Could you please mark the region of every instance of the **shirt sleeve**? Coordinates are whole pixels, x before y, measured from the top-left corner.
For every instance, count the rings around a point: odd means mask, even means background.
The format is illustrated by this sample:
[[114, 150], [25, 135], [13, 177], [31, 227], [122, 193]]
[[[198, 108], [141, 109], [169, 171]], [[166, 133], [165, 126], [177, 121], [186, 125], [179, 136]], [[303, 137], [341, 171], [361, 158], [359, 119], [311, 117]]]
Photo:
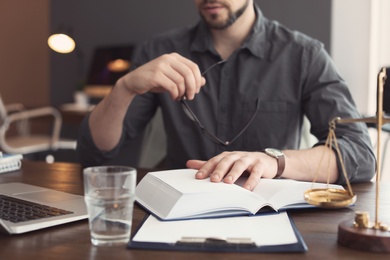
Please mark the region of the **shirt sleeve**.
[[[77, 144], [77, 152], [80, 163], [85, 167], [105, 164], [118, 155], [126, 142], [130, 142], [136, 138], [142, 136], [146, 127], [156, 112], [157, 106], [156, 94], [150, 93], [136, 96], [129, 107], [123, 122], [123, 129], [121, 137], [117, 145], [111, 151], [103, 151], [98, 148], [93, 141], [88, 122], [89, 118], [89, 114], [85, 117], [79, 129]], [[144, 49], [137, 54], [132, 70], [148, 61], [148, 58]]]
[[[339, 75], [331, 59], [321, 45], [308, 49], [304, 55], [303, 63], [304, 100], [304, 110], [311, 124], [311, 133], [317, 137], [319, 141], [316, 145], [324, 145], [329, 132], [329, 122], [336, 117], [345, 118], [362, 118], [357, 110], [347, 85]], [[337, 158], [339, 176], [337, 183], [342, 184], [346, 182], [341, 165], [341, 161], [344, 163], [347, 177], [352, 182], [362, 182], [371, 180], [375, 172], [375, 159], [367, 127], [365, 123], [338, 123], [335, 130], [339, 147], [341, 152], [341, 160]], [[333, 148], [336, 152], [335, 145]]]
[[93, 140], [88, 123], [89, 117], [89, 113], [84, 119], [80, 125], [77, 143], [77, 152], [79, 160], [83, 167], [87, 167], [91, 166], [102, 165], [107, 161], [115, 156], [119, 151], [121, 145], [123, 141], [123, 133], [120, 141], [116, 147], [110, 151], [103, 151], [97, 148]]
[[[156, 112], [157, 108], [154, 98], [154, 94], [150, 93], [137, 96], [129, 107], [124, 119], [122, 135], [117, 145], [111, 151], [103, 151], [98, 148], [93, 141], [88, 122], [90, 115], [87, 115], [80, 126], [77, 143], [77, 151], [79, 160], [83, 167], [86, 167], [98, 165], [103, 165], [118, 156], [124, 146], [130, 143], [133, 145], [138, 144], [134, 139], [143, 137], [144, 130]], [[141, 150], [141, 147], [135, 147], [133, 148]]]

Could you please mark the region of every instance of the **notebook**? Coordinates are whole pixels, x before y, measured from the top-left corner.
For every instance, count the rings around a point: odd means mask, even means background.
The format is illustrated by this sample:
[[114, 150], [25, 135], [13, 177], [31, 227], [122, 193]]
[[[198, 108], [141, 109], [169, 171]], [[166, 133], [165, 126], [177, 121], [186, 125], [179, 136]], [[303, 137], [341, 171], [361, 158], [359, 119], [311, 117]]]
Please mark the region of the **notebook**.
[[5, 154], [1, 152], [0, 153], [0, 173], [3, 173], [15, 171], [20, 169], [21, 167], [21, 160], [23, 157], [23, 155], [21, 154]]
[[83, 196], [76, 195], [36, 186], [15, 182], [13, 183], [6, 183], [0, 184], [0, 232], [11, 234], [18, 234], [28, 232], [58, 225], [88, 218], [86, 207]]

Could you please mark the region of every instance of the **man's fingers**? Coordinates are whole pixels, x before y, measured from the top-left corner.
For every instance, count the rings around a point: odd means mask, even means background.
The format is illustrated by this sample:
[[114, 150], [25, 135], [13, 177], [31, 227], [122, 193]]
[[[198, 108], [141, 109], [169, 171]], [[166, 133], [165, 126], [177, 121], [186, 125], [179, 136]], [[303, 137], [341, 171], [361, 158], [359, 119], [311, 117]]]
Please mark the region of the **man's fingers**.
[[[201, 160], [188, 160], [186, 164], [187, 169], [188, 168], [195, 169], [199, 170], [206, 162]], [[195, 176], [198, 179], [204, 179], [208, 177], [210, 176], [206, 174], [201, 173], [203, 172], [198, 171]]]
[[262, 177], [263, 175], [261, 171], [256, 167], [254, 167], [251, 171], [249, 177], [243, 187], [246, 189], [251, 190], [255, 189], [254, 188], [258, 183]]
[[125, 76], [123, 76], [125, 84], [129, 91], [131, 91], [137, 94], [142, 94], [149, 91], [154, 92], [159, 92], [163, 89], [169, 92], [171, 96], [175, 101], [185, 97], [190, 100], [199, 92], [201, 87], [205, 84], [205, 78], [201, 76], [201, 75], [198, 65], [190, 60], [176, 53], [172, 53], [170, 54], [165, 54], [139, 67]]
[[220, 182], [231, 167], [233, 159], [228, 159], [228, 156], [234, 154], [229, 152], [225, 152], [221, 154], [214, 157], [209, 160], [199, 169], [198, 174], [204, 176], [210, 176], [210, 180], [213, 182]]
[[205, 81], [202, 78], [198, 65], [190, 60], [181, 56], [177, 54], [172, 54], [177, 60], [179, 62], [172, 63], [172, 68], [178, 72], [182, 75], [184, 81], [185, 87], [185, 95], [188, 100], [192, 100], [194, 98], [195, 94], [199, 92], [200, 88]]
[[199, 169], [195, 178], [202, 179], [209, 177], [212, 182], [218, 182], [223, 181], [230, 184], [235, 183], [240, 176], [244, 175], [249, 175], [248, 180], [244, 183], [244, 188], [251, 190], [255, 187], [261, 178], [264, 177], [265, 170], [270, 167], [269, 165], [272, 159], [262, 153], [256, 152], [224, 152], [212, 158], [206, 162], [202, 161], [191, 160], [187, 162], [187, 167]]

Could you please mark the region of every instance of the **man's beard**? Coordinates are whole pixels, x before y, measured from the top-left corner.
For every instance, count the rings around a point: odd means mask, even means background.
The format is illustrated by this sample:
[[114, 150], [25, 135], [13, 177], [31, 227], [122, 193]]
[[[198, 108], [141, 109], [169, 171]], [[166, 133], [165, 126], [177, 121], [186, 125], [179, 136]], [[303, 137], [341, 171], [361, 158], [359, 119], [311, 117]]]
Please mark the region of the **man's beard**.
[[[247, 0], [241, 8], [239, 8], [236, 12], [232, 13], [228, 6], [224, 6], [229, 10], [228, 17], [226, 20], [219, 22], [215, 21], [218, 17], [217, 13], [216, 15], [211, 15], [211, 19], [209, 22], [201, 13], [200, 15], [204, 21], [208, 24], [211, 29], [222, 30], [227, 28], [233, 24], [234, 24], [237, 19], [244, 13], [249, 4], [249, 0]], [[207, 2], [207, 0], [204, 1]]]

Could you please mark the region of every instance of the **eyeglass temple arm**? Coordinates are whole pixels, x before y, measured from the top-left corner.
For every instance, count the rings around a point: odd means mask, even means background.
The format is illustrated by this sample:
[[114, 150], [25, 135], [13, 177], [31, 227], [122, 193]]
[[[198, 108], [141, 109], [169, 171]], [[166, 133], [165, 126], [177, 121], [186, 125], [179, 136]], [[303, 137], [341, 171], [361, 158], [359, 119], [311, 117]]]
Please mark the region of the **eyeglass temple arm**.
[[225, 142], [220, 139], [216, 136], [210, 132], [202, 125], [200, 121], [193, 112], [190, 108], [186, 101], [183, 98], [180, 102], [182, 103], [185, 108], [187, 113], [189, 113], [191, 116], [192, 121], [198, 126], [203, 133], [208, 135], [209, 137], [213, 139], [219, 143], [224, 146], [226, 146], [231, 142]]

